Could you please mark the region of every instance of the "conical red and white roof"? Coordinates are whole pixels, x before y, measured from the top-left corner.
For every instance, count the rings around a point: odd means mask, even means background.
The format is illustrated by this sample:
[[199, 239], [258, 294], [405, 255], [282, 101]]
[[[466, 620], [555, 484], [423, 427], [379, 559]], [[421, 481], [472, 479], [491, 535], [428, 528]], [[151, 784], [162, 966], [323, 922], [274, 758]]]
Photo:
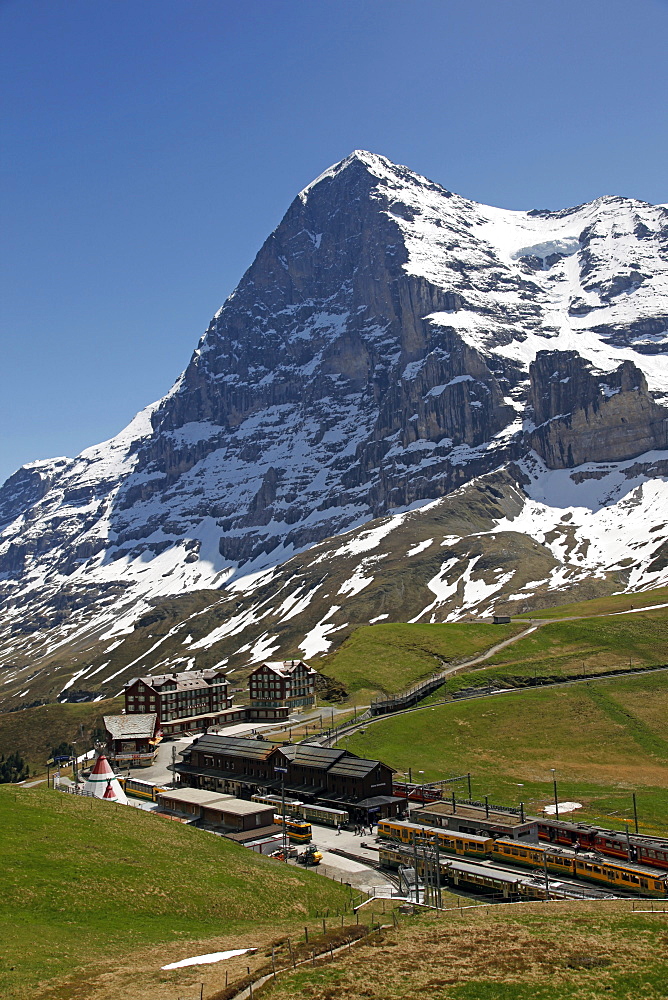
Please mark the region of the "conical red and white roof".
[[96, 797], [108, 799], [123, 804], [128, 804], [126, 796], [117, 779], [105, 755], [101, 754], [97, 759], [88, 779], [84, 786], [84, 794], [91, 794]]

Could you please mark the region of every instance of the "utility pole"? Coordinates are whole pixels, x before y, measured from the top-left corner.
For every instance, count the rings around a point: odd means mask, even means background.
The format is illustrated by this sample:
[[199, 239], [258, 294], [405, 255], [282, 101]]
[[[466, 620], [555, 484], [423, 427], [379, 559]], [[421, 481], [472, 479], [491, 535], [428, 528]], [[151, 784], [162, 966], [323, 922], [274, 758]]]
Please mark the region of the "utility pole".
[[557, 785], [556, 776], [556, 771], [553, 767], [551, 769], [553, 776], [554, 803], [555, 805], [555, 817], [557, 821], [559, 820], [558, 797]]
[[485, 808], [486, 818], [489, 818], [489, 808], [488, 795], [484, 795], [485, 803]]
[[471, 774], [469, 773], [467, 774], [468, 790], [468, 796], [470, 802], [472, 800], [471, 779]]
[[627, 847], [627, 857], [628, 861], [632, 861], [632, 852], [631, 848], [628, 823], [625, 823], [625, 828]]
[[436, 871], [436, 904], [437, 908], [441, 908], [441, 883], [440, 860], [440, 847], [438, 834], [435, 833], [434, 840]]
[[72, 747], [72, 769], [73, 781], [75, 789], [77, 788], [78, 782], [77, 766], [76, 753], [76, 742], [78, 741], [73, 741], [71, 745]]
[[176, 747], [173, 745], [171, 749], [172, 765], [172, 787], [175, 788], [177, 780], [177, 774], [175, 769], [176, 761]]
[[637, 835], [639, 831], [638, 824], [638, 820], [637, 809], [636, 796], [635, 792], [632, 794], [633, 806], [634, 818], [635, 832]]
[[418, 864], [417, 843], [416, 834], [413, 830], [413, 854], [414, 864], [415, 882], [415, 886], [416, 902], [419, 903], [419, 892], [418, 869]]
[[274, 769], [275, 773], [280, 773], [281, 777], [281, 802], [282, 824], [282, 850], [284, 861], [287, 864], [287, 818], [285, 812], [285, 775], [287, 772], [287, 768], [281, 767], [275, 767]]
[[423, 845], [423, 871], [424, 893], [424, 900], [425, 904], [430, 903], [429, 887], [427, 848], [426, 842]]

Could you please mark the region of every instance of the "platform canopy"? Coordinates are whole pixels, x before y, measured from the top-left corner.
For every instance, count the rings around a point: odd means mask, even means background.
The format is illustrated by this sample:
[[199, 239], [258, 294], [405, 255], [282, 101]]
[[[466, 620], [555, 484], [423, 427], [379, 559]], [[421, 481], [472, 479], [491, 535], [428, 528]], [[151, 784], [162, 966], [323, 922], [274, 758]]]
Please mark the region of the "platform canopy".
[[101, 754], [97, 759], [84, 786], [84, 793], [117, 802], [121, 804], [128, 804], [126, 796], [113, 771], [105, 755]]

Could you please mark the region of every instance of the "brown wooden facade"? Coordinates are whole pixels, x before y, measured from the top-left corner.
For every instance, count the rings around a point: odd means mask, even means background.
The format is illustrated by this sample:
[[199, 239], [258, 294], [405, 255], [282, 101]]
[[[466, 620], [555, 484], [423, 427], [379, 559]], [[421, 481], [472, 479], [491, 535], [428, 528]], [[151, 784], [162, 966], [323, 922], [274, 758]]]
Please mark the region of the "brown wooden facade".
[[[206, 730], [210, 726], [226, 722], [232, 705], [232, 699], [229, 695], [229, 684], [225, 670], [190, 671], [134, 678], [126, 684], [124, 690], [126, 715], [156, 713], [158, 720], [158, 727], [165, 736], [179, 735], [185, 732]], [[240, 720], [246, 717], [241, 709]]]
[[182, 754], [183, 762], [176, 765], [182, 784], [204, 789], [247, 797], [257, 792], [280, 792], [283, 780], [286, 794], [307, 801], [336, 805], [342, 808], [367, 800], [393, 799], [384, 803], [383, 814], [392, 814], [396, 811], [392, 794], [392, 768], [379, 761], [362, 759], [347, 751], [302, 744], [276, 746], [266, 741], [219, 736], [208, 734], [194, 741]]

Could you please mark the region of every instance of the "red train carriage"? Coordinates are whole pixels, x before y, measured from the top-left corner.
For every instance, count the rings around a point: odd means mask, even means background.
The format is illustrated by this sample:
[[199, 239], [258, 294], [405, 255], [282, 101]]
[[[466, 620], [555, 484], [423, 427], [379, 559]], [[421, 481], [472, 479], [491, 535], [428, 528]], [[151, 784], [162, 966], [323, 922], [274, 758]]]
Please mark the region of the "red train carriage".
[[570, 847], [577, 843], [584, 849], [594, 849], [595, 836], [600, 832], [597, 827], [584, 823], [575, 823], [547, 818], [538, 820], [538, 838], [552, 843]]
[[625, 832], [605, 829], [584, 823], [574, 823], [553, 819], [540, 819], [538, 827], [538, 834], [540, 839], [551, 843], [569, 847], [577, 845], [584, 850], [594, 850], [604, 855], [649, 865], [657, 868], [668, 869], [668, 839], [658, 838], [629, 833], [628, 840]]

